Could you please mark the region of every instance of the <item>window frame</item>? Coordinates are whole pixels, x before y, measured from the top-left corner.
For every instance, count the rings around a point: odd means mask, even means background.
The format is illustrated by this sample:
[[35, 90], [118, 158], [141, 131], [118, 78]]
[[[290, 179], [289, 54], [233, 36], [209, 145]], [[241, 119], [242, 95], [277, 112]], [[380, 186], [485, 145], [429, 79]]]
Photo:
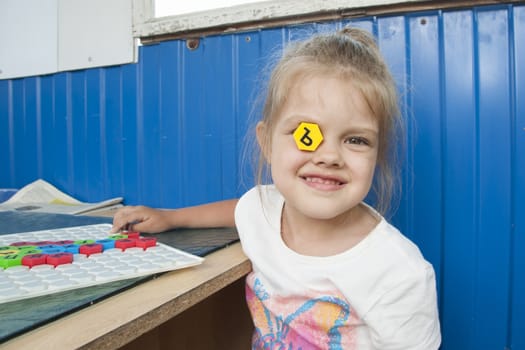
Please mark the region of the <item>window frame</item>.
[[252, 3], [224, 8], [185, 14], [162, 17], [155, 17], [155, 0], [133, 0], [133, 24], [134, 36], [155, 41], [167, 36], [171, 38], [196, 33], [202, 34], [211, 33], [220, 33], [245, 30], [278, 25], [284, 23], [302, 23], [307, 21], [346, 17], [362, 16], [370, 13], [374, 14], [378, 11], [386, 11], [393, 6], [403, 5], [408, 6], [418, 3], [429, 3], [424, 0], [314, 0], [306, 2], [302, 0], [274, 0]]

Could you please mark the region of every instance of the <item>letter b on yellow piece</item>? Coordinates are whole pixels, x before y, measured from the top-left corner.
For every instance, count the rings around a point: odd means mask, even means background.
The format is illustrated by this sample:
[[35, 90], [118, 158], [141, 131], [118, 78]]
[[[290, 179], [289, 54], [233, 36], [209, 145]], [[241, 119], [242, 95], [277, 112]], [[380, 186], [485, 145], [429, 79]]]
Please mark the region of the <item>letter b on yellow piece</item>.
[[315, 151], [323, 141], [323, 136], [320, 129], [318, 125], [314, 123], [301, 122], [294, 132], [293, 135], [297, 146], [300, 150], [309, 151]]

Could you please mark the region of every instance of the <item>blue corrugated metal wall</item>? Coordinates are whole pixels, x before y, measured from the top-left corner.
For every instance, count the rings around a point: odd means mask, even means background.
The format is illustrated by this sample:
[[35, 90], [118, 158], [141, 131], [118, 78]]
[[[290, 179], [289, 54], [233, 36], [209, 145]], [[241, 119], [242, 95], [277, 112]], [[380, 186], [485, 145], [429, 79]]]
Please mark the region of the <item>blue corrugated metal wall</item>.
[[[422, 250], [437, 271], [443, 335], [443, 349], [525, 349], [525, 164], [525, 6], [502, 5], [494, 6], [357, 19], [350, 22], [374, 32], [401, 88], [409, 132], [404, 198], [394, 221]], [[266, 55], [287, 40], [307, 35], [313, 31], [338, 28], [348, 23], [338, 21], [205, 37], [195, 51], [188, 50], [184, 41], [176, 40], [140, 48], [140, 63], [116, 67], [79, 71], [22, 79], [0, 81], [0, 187], [20, 187], [38, 178], [43, 178], [81, 200], [92, 201], [123, 195], [129, 204], [140, 203], [160, 207], [177, 207], [236, 196], [242, 192], [240, 154], [254, 88], [258, 86], [257, 77]]]

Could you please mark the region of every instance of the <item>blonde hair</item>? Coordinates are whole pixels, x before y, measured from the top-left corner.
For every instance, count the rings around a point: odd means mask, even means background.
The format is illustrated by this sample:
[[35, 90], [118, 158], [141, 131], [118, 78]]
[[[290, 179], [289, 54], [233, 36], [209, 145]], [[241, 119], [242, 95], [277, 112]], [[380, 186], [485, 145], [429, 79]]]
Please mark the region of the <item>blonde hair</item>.
[[[351, 80], [354, 86], [360, 91], [377, 120], [379, 128], [379, 136], [378, 155], [374, 183], [371, 190], [375, 197], [374, 205], [380, 213], [386, 214], [390, 208], [395, 190], [398, 189], [399, 167], [397, 148], [402, 140], [403, 128], [398, 103], [398, 97], [395, 83], [374, 39], [368, 32], [360, 29], [347, 27], [335, 33], [315, 35], [304, 41], [289, 44], [274, 67], [270, 75], [262, 108], [262, 122], [266, 125], [263, 149], [271, 150], [272, 135], [275, 124], [275, 119], [286, 102], [289, 89], [297, 79], [314, 75], [332, 75]], [[260, 184], [270, 179], [270, 173], [264, 157], [259, 150], [257, 157], [256, 181]]]

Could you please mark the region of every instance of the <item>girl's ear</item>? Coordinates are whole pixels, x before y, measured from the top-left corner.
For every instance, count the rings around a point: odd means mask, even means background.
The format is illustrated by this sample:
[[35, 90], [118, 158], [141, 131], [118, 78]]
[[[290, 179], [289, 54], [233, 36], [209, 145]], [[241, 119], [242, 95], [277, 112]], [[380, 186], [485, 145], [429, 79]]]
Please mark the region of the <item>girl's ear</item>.
[[262, 153], [268, 164], [270, 163], [270, 146], [268, 143], [268, 139], [267, 132], [268, 132], [266, 124], [261, 121], [257, 123], [256, 128], [256, 133], [257, 141]]

